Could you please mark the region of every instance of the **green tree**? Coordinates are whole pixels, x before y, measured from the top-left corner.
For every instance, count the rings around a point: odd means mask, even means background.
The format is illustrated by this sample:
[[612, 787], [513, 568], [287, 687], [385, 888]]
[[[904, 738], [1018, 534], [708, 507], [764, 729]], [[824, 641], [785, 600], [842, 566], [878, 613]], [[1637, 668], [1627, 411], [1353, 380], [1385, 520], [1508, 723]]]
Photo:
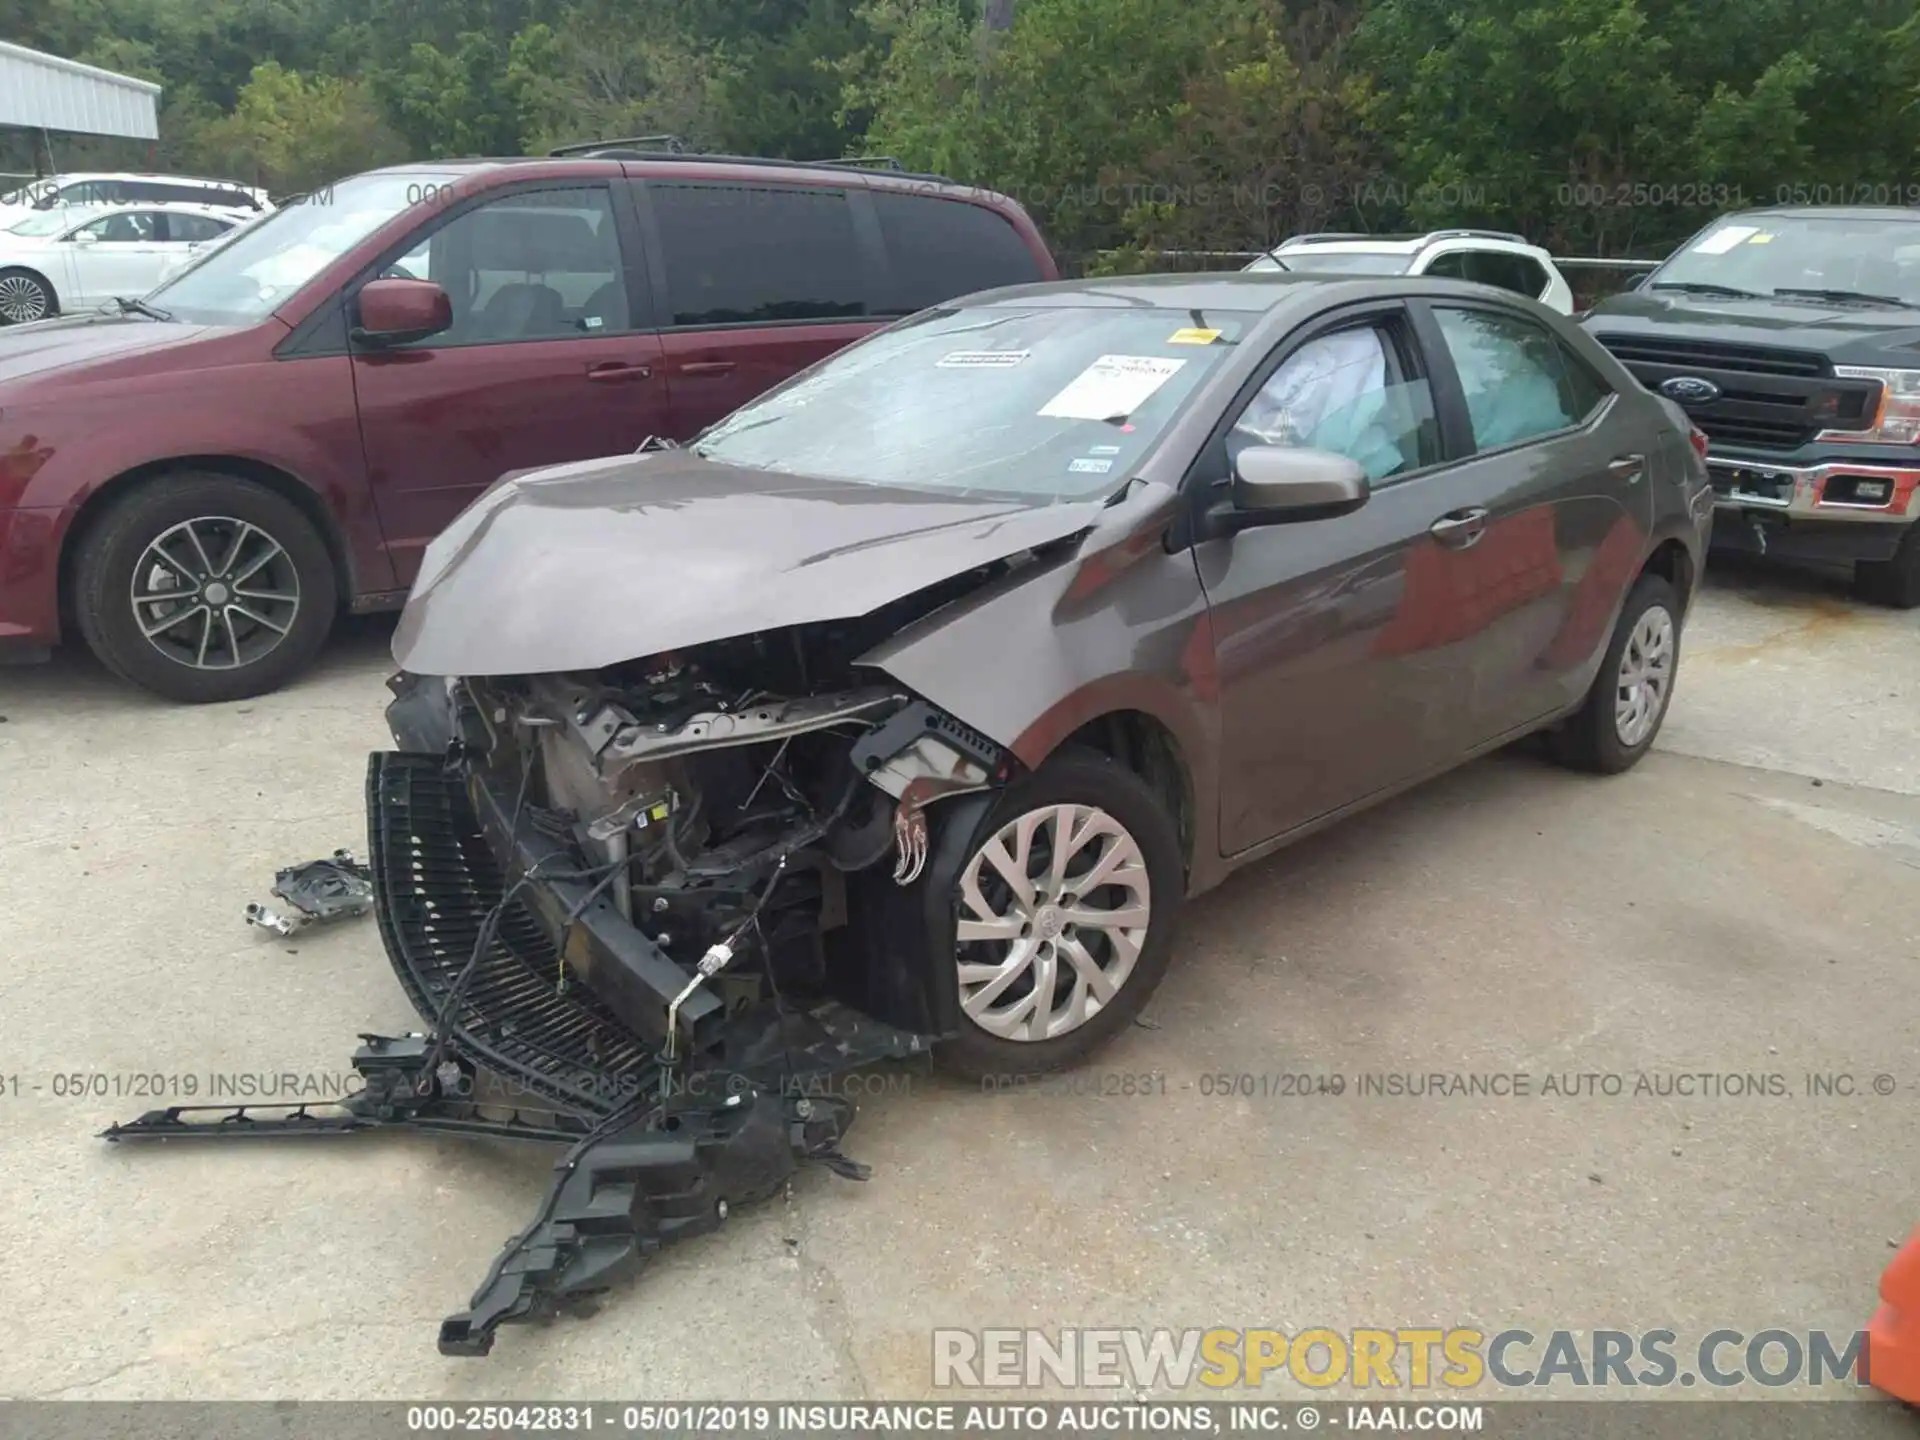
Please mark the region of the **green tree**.
[[377, 105], [363, 83], [329, 76], [307, 77], [271, 61], [256, 67], [231, 113], [206, 125], [199, 139], [201, 157], [209, 168], [255, 180], [278, 192], [309, 190], [356, 171], [396, 162], [406, 155], [404, 143], [382, 122]]

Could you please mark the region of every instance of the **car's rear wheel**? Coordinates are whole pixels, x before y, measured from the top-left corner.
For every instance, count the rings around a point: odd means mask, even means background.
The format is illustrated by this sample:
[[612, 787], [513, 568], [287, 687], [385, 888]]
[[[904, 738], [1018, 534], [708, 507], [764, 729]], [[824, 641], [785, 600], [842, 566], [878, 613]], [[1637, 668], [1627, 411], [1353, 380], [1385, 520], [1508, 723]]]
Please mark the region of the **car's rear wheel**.
[[1548, 737], [1553, 756], [1568, 767], [1603, 774], [1616, 774], [1631, 768], [1652, 746], [1670, 704], [1680, 656], [1681, 606], [1671, 583], [1659, 575], [1643, 574], [1631, 588], [1601, 667], [1580, 710]]
[[32, 271], [22, 268], [0, 269], [0, 324], [28, 323], [46, 318], [57, 313], [58, 306], [52, 287], [44, 278]]
[[331, 630], [337, 602], [334, 570], [325, 544], [312, 523], [287, 499], [253, 482], [224, 474], [183, 474], [151, 481], [123, 497], [89, 530], [76, 557], [74, 602], [81, 632], [96, 655], [116, 674], [169, 699], [190, 703], [234, 700], [272, 691], [308, 665]]
[[1186, 885], [1177, 826], [1156, 791], [1129, 770], [1095, 751], [1064, 751], [1006, 789], [976, 834], [974, 847], [961, 868], [955, 931], [962, 1032], [941, 1048], [948, 1066], [974, 1078], [1039, 1074], [1071, 1065], [1093, 1052], [1137, 1016], [1165, 974]]
[[1854, 580], [1855, 595], [1867, 602], [1899, 609], [1920, 608], [1920, 521], [1909, 524], [1894, 557], [1884, 561], [1856, 562]]

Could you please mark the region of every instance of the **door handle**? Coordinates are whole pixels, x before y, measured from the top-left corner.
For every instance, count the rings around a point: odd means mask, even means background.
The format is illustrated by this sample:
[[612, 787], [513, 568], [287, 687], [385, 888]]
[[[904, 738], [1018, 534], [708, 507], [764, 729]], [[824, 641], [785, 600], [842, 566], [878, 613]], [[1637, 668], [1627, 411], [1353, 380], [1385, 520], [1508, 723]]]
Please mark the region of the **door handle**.
[[588, 366], [585, 377], [591, 382], [600, 383], [617, 383], [644, 380], [650, 377], [651, 367], [643, 363], [608, 361]]
[[1640, 454], [1632, 454], [1616, 458], [1608, 464], [1607, 471], [1612, 478], [1628, 484], [1637, 483], [1645, 473], [1646, 457]]
[[680, 373], [691, 376], [720, 375], [731, 373], [736, 367], [736, 362], [721, 360], [686, 362], [679, 367]]
[[1450, 513], [1435, 521], [1429, 528], [1429, 533], [1439, 542], [1452, 548], [1465, 549], [1477, 543], [1484, 533], [1488, 510], [1482, 507], [1472, 507]]

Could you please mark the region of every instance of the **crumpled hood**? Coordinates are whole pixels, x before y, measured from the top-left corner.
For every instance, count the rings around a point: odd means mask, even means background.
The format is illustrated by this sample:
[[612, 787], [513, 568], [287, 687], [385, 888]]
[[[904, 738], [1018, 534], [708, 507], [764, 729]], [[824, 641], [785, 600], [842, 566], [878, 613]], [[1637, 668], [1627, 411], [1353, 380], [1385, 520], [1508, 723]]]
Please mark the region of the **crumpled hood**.
[[0, 384], [27, 379], [80, 364], [116, 359], [162, 346], [189, 342], [204, 335], [208, 327], [155, 321], [144, 317], [86, 313], [15, 326], [0, 327]]
[[480, 498], [429, 546], [394, 640], [393, 657], [406, 671], [432, 675], [512, 675], [595, 669], [659, 652], [787, 625], [855, 617], [965, 571], [1077, 533], [1094, 523], [1105, 500], [1045, 503], [824, 480], [717, 465], [686, 452], [669, 451], [587, 462], [506, 478]]

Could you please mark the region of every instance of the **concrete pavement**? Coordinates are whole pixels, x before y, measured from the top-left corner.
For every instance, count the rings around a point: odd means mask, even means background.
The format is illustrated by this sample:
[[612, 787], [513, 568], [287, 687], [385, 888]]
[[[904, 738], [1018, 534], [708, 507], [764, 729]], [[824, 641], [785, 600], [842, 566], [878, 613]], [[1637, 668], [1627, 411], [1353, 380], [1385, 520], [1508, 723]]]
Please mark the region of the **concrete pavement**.
[[[1599, 782], [1512, 753], [1472, 766], [1243, 874], [1192, 908], [1176, 967], [1142, 1024], [1096, 1062], [1094, 1075], [1143, 1077], [1134, 1094], [983, 1094], [916, 1074], [866, 1104], [847, 1148], [876, 1169], [865, 1187], [810, 1171], [781, 1199], [666, 1257], [589, 1321], [507, 1331], [488, 1361], [443, 1360], [433, 1339], [541, 1194], [547, 1151], [397, 1137], [242, 1148], [109, 1148], [92, 1132], [173, 1097], [60, 1094], [96, 1074], [122, 1090], [341, 1074], [357, 1033], [415, 1024], [367, 921], [275, 942], [240, 922], [280, 865], [363, 843], [364, 753], [383, 744], [384, 626], [357, 623], [316, 673], [284, 693], [217, 709], [174, 709], [120, 687], [81, 658], [0, 674], [0, 1015], [0, 1265], [0, 1396], [103, 1398], [904, 1398], [930, 1391], [930, 1326], [1402, 1326], [1857, 1329], [1892, 1241], [1919, 1219], [1920, 1037], [1913, 1000], [1920, 890], [1920, 617], [1859, 609], [1817, 581], [1736, 573], [1713, 580], [1687, 635], [1678, 696], [1659, 751], [1628, 777]], [[1685, 1098], [1581, 1093], [1579, 1076], [1780, 1075], [1788, 1093]], [[1359, 1094], [1361, 1076], [1528, 1073], [1527, 1099]], [[1343, 1076], [1343, 1094], [1278, 1095], [1280, 1075]], [[1853, 1096], [1805, 1094], [1812, 1076], [1851, 1076]], [[1551, 1074], [1575, 1093], [1540, 1095]]]

